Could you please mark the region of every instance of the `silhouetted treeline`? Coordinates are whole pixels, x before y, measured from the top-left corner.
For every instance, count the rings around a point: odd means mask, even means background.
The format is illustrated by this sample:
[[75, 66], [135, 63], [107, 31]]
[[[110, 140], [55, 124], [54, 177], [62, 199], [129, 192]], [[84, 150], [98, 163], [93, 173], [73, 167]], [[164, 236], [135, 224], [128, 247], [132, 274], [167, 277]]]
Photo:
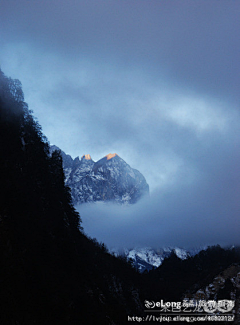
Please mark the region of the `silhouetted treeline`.
[[38, 122], [34, 119], [25, 102], [20, 82], [6, 77], [0, 70], [0, 130], [1, 152], [0, 164], [1, 170], [0, 223], [0, 241], [1, 245], [0, 254], [1, 265], [0, 270], [1, 292], [0, 299], [1, 303], [0, 324], [52, 324], [109, 324], [114, 321], [121, 325], [126, 319], [127, 312], [132, 312], [140, 307], [136, 299], [136, 271], [129, 265], [107, 253], [104, 246], [87, 238], [79, 231], [81, 221], [72, 204], [69, 188], [64, 185], [64, 179], [61, 154], [56, 151], [50, 156], [49, 151], [49, 145], [42, 133]]

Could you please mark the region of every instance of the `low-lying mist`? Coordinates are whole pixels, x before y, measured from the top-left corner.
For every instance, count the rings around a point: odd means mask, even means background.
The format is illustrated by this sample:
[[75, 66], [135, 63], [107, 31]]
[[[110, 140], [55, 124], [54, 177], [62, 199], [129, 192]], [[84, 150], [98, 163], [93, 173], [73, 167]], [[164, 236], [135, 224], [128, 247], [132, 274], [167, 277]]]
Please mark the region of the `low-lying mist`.
[[[222, 187], [213, 187], [212, 180], [210, 185], [207, 181], [194, 187], [188, 186], [163, 193], [160, 191], [155, 191], [149, 198], [145, 198], [134, 205], [126, 206], [122, 206], [112, 203], [89, 203], [77, 206], [77, 209], [80, 213], [84, 230], [87, 235], [94, 238], [106, 244], [108, 248], [128, 248], [148, 246], [155, 248], [170, 246], [175, 246], [189, 249], [207, 245], [214, 245], [219, 244], [223, 246], [236, 245], [240, 243], [239, 230], [239, 224], [237, 212], [238, 201], [236, 196], [227, 188], [225, 192]], [[231, 205], [232, 209], [228, 209]]]

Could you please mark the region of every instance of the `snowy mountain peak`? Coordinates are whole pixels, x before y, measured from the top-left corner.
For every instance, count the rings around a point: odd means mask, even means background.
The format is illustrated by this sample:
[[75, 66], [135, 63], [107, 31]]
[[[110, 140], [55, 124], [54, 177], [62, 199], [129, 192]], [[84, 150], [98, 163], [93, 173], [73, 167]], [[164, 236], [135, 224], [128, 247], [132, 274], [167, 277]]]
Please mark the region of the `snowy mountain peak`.
[[113, 157], [118, 156], [116, 153], [112, 153], [114, 154], [110, 153], [104, 157], [108, 158], [106, 159], [109, 160], [113, 158]]
[[[132, 168], [121, 158], [115, 153], [111, 153], [96, 162], [94, 162], [89, 154], [83, 155], [80, 161], [78, 157], [73, 160], [70, 155], [66, 155], [61, 149], [61, 153], [63, 160], [63, 165], [65, 176], [65, 182], [71, 189], [72, 198], [74, 204], [79, 204], [88, 202], [105, 201], [111, 201], [120, 204], [131, 204], [135, 203], [143, 196], [149, 193], [149, 187], [143, 175], [137, 170]], [[58, 148], [54, 145], [50, 151], [52, 152]]]
[[91, 154], [85, 154], [87, 155], [83, 155], [81, 158], [81, 159], [92, 160], [91, 156], [89, 155]]

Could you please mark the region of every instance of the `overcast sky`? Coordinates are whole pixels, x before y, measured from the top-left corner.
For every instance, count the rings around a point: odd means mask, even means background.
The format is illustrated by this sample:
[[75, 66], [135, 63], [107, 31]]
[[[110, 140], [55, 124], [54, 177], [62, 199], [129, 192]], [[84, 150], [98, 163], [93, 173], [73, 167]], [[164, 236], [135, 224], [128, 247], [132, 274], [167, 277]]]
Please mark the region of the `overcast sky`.
[[[115, 231], [126, 235], [124, 240], [141, 245], [154, 245], [157, 241], [163, 245], [171, 237], [174, 245], [217, 243], [231, 244], [238, 241], [239, 218], [240, 170], [240, 114], [239, 110], [240, 98], [240, 44], [239, 40], [240, 26], [240, 3], [236, 0], [91, 0], [38, 0], [34, 1], [14, 0], [0, 0], [0, 37], [1, 41], [0, 62], [1, 68], [5, 74], [22, 82], [26, 101], [34, 112], [50, 142], [58, 146], [73, 157], [90, 154], [95, 161], [110, 153], [115, 152], [133, 167], [142, 172], [150, 186], [151, 199], [127, 210], [113, 207], [92, 206], [84, 207], [81, 215], [87, 232], [114, 246]], [[121, 220], [110, 228], [113, 212], [118, 215], [115, 220]], [[131, 235], [132, 228], [139, 229], [135, 238]], [[108, 223], [110, 229], [101, 234]], [[146, 230], [142, 236], [141, 226]]]

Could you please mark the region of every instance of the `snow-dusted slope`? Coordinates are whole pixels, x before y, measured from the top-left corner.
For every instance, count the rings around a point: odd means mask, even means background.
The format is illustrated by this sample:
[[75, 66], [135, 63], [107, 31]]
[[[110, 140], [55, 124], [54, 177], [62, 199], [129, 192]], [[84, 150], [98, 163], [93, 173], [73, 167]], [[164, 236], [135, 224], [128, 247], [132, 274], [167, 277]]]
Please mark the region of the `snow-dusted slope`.
[[[83, 155], [80, 161], [78, 157], [73, 160], [70, 156], [61, 151], [61, 153], [63, 160], [63, 167], [65, 175], [65, 182], [70, 187], [74, 204], [78, 204], [87, 202], [106, 201], [113, 201], [122, 204], [135, 203], [144, 195], [149, 193], [149, 187], [143, 175], [137, 170], [132, 168], [122, 159], [116, 154], [109, 154], [96, 162], [93, 161], [90, 155]], [[55, 146], [51, 146], [51, 153], [55, 150], [61, 150]]]
[[142, 247], [140, 248], [138, 247], [133, 249], [127, 249], [121, 250], [117, 249], [113, 249], [110, 251], [113, 255], [117, 256], [121, 255], [125, 256], [129, 260], [131, 260], [133, 264], [140, 272], [144, 272], [146, 270], [150, 270], [160, 266], [165, 258], [169, 256], [172, 252], [176, 254], [179, 258], [183, 260], [188, 258], [192, 254], [184, 249], [178, 248], [172, 248], [168, 247], [166, 248], [154, 249], [150, 247]]

